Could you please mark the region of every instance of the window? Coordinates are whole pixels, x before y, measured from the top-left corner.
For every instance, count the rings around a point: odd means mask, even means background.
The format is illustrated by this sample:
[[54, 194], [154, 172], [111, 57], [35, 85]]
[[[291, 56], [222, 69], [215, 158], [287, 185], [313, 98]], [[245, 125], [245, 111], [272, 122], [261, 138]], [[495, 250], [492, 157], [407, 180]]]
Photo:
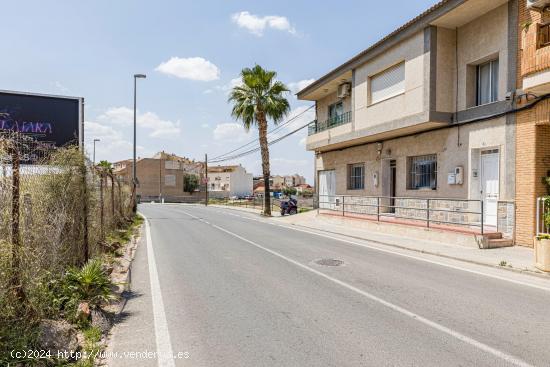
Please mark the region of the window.
[[361, 164], [352, 164], [348, 165], [348, 190], [360, 190], [364, 189], [364, 164], [360, 163]]
[[165, 169], [178, 169], [180, 168], [179, 163], [178, 161], [172, 161], [169, 160], [165, 161]]
[[437, 154], [429, 154], [431, 155], [416, 156], [408, 158], [408, 164], [409, 176], [408, 189], [430, 189], [435, 190], [437, 186]]
[[375, 75], [370, 78], [370, 105], [390, 98], [396, 96], [405, 92], [405, 63], [403, 62]]
[[339, 103], [335, 103], [329, 106], [328, 114], [328, 118], [331, 120], [335, 120], [337, 117], [342, 115], [343, 113], [343, 103], [341, 102], [337, 102]]
[[550, 45], [550, 23], [546, 24], [539, 24], [537, 30], [537, 46], [538, 48], [542, 48]]
[[478, 106], [497, 101], [498, 95], [498, 83], [499, 63], [498, 59], [477, 65], [477, 89], [476, 105]]
[[165, 175], [164, 185], [167, 186], [176, 186], [176, 176], [174, 175]]

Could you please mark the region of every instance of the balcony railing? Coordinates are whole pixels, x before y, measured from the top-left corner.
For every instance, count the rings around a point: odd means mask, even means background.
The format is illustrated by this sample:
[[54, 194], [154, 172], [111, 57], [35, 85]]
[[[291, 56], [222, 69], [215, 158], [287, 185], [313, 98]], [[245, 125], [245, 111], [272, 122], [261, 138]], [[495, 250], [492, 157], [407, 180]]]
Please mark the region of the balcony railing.
[[312, 135], [325, 130], [348, 123], [352, 122], [352, 115], [351, 110], [340, 115], [331, 118], [321, 122], [315, 120], [309, 124], [308, 129], [308, 135]]

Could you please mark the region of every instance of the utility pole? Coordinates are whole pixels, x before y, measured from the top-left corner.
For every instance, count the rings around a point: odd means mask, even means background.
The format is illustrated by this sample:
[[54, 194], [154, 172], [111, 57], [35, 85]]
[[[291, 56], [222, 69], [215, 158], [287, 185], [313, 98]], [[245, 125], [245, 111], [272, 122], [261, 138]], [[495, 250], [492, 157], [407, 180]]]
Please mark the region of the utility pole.
[[205, 154], [205, 206], [209, 205], [208, 204], [208, 169], [207, 154]]

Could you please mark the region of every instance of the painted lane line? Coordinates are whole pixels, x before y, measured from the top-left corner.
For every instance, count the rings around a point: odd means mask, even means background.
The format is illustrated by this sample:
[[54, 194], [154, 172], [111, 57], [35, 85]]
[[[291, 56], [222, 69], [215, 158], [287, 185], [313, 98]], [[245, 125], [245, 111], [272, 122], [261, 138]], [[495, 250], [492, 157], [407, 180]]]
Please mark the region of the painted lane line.
[[155, 335], [156, 341], [158, 367], [175, 367], [174, 357], [173, 357], [169, 331], [167, 326], [167, 322], [160, 284], [151, 237], [151, 233], [149, 221], [146, 216], [141, 213], [145, 220], [145, 224], [149, 273], [153, 311]]
[[[317, 270], [270, 249], [219, 226], [214, 224], [209, 224], [213, 227], [223, 232], [273, 255], [294, 265], [343, 287], [382, 305], [394, 311], [411, 318], [423, 324], [448, 335], [516, 366], [528, 367], [532, 367], [532, 365], [512, 355], [506, 353], [474, 339], [422, 316], [356, 287], [350, 284], [325, 274]], [[206, 224], [204, 220], [186, 212], [183, 213], [200, 221]]]
[[[547, 287], [501, 276], [487, 273], [481, 271], [464, 268], [457, 265], [453, 265], [408, 254], [403, 253], [388, 249], [381, 248], [378, 246], [390, 246], [392, 245], [378, 244], [373, 244], [372, 241], [365, 239], [363, 243], [345, 239], [326, 234], [298, 228], [294, 226], [290, 226], [277, 223], [273, 223], [245, 217], [242, 218], [248, 219], [280, 227], [314, 235], [334, 240], [347, 244], [366, 248], [411, 259], [457, 270], [487, 277], [516, 284], [518, 285], [525, 286], [548, 292], [550, 292], [550, 287]], [[404, 251], [414, 251], [405, 249]], [[434, 257], [438, 255], [430, 255]]]

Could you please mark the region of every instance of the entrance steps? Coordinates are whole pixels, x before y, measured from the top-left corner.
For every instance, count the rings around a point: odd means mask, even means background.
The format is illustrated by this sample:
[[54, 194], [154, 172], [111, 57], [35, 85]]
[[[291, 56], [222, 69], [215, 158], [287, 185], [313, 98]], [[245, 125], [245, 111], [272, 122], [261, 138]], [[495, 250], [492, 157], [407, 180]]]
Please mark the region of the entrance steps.
[[496, 232], [492, 233], [488, 233], [483, 235], [480, 242], [480, 247], [484, 249], [488, 249], [505, 247], [509, 247], [514, 245], [513, 241], [512, 239], [504, 238], [501, 232]]

